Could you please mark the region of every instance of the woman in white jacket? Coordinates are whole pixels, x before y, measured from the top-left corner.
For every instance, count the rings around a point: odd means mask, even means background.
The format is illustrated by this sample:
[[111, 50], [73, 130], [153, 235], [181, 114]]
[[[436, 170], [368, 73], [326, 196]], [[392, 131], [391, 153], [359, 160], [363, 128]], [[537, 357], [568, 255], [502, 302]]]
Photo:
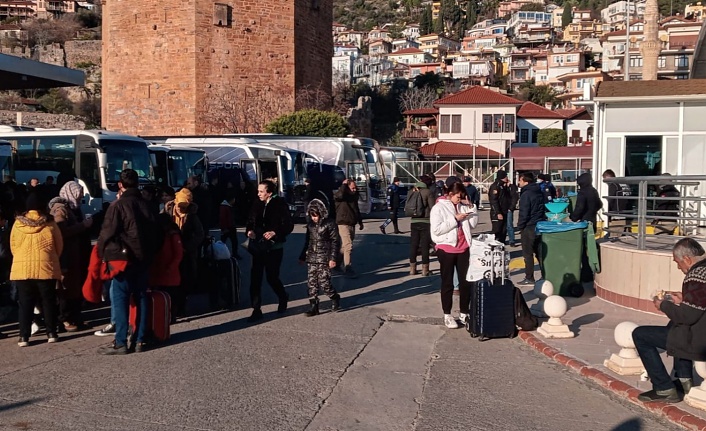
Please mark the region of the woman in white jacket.
[[[441, 280], [441, 302], [444, 315], [444, 325], [451, 329], [460, 327], [451, 314], [454, 285], [454, 269], [460, 274], [467, 274], [471, 257], [469, 253], [472, 229], [476, 227], [478, 220], [477, 210], [472, 204], [468, 205], [461, 202], [467, 199], [466, 190], [462, 183], [456, 183], [451, 186], [446, 197], [441, 197], [432, 208], [430, 216], [431, 234], [432, 240], [436, 244], [437, 256], [440, 264]], [[470, 292], [471, 284], [463, 277], [459, 277], [459, 290], [460, 308], [459, 319], [464, 322], [467, 317], [470, 300]]]

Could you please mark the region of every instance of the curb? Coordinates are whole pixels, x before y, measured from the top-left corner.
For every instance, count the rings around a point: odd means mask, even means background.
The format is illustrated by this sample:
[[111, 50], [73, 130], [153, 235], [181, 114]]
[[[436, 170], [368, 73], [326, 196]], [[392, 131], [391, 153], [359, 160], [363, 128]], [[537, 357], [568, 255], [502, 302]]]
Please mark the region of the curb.
[[530, 332], [520, 331], [518, 337], [526, 344], [556, 362], [576, 372], [582, 376], [594, 382], [603, 388], [608, 390], [651, 412], [656, 413], [674, 423], [687, 429], [697, 431], [706, 431], [706, 420], [681, 409], [675, 405], [661, 402], [642, 403], [637, 398], [641, 391], [614, 377], [576, 358], [572, 357], [549, 345]]

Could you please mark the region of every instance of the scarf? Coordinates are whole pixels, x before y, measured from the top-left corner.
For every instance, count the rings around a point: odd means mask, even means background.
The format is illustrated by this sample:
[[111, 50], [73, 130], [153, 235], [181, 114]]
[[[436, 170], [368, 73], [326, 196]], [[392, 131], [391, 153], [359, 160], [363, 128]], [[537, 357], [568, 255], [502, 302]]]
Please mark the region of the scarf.
[[73, 210], [79, 209], [81, 204], [81, 200], [84, 195], [84, 191], [82, 186], [76, 181], [69, 181], [60, 189], [59, 196], [68, 202], [70, 208]]

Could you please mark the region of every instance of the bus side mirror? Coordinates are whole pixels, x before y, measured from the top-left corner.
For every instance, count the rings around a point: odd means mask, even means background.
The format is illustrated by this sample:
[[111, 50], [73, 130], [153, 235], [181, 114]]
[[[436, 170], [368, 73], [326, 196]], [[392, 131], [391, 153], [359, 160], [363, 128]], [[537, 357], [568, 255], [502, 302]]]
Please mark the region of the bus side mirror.
[[108, 161], [108, 157], [106, 153], [99, 152], [98, 155], [98, 164], [99, 168], [104, 169], [107, 167]]
[[150, 153], [150, 157], [152, 166], [157, 166], [157, 163], [156, 154], [152, 153]]

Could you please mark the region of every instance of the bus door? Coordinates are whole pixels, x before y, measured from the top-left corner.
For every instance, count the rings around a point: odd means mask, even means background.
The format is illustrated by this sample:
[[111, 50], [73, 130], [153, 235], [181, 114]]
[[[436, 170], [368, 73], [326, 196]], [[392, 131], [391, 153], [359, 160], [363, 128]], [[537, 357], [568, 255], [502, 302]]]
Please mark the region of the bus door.
[[98, 156], [98, 149], [93, 138], [83, 135], [79, 135], [76, 144], [76, 174], [82, 187], [84, 188], [84, 196], [81, 209], [84, 214], [94, 214], [102, 209], [103, 199], [103, 191], [101, 185], [101, 171], [99, 167]]
[[366, 165], [362, 162], [346, 162], [346, 166], [347, 178], [351, 178], [354, 179], [359, 193], [359, 208], [362, 213], [368, 214], [371, 212], [372, 208], [370, 197], [370, 191], [367, 179], [366, 170]]

